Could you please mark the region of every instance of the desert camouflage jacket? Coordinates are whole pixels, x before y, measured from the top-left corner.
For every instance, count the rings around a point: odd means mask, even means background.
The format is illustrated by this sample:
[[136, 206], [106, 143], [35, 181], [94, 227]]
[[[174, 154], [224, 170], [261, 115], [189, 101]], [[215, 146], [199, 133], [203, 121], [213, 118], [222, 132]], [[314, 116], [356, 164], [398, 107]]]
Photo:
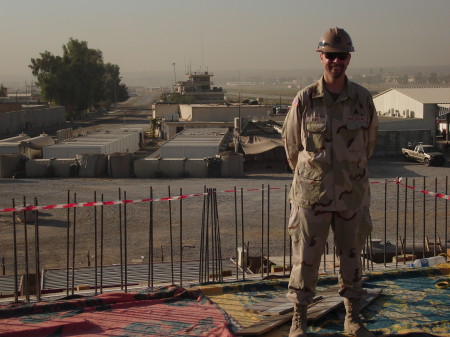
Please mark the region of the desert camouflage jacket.
[[378, 127], [378, 121], [371, 94], [368, 90], [347, 79], [345, 88], [336, 100], [323, 88], [323, 78], [298, 92], [286, 117], [283, 128], [282, 134], [289, 164], [294, 171], [294, 176], [289, 198], [292, 204], [301, 207], [327, 211], [357, 210], [361, 207], [369, 206], [370, 200], [370, 193], [367, 168], [368, 160], [375, 149]]

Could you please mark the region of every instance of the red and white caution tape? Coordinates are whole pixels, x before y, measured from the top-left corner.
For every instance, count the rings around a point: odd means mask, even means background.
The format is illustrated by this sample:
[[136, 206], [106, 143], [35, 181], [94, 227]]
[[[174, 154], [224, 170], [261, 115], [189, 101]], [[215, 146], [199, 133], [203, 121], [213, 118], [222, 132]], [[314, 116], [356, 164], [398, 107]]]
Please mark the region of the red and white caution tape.
[[447, 200], [450, 200], [450, 195], [446, 195], [446, 194], [429, 191], [424, 190], [420, 190], [413, 186], [408, 185], [404, 184], [401, 183], [402, 179], [401, 177], [399, 178], [397, 178], [396, 184], [397, 184], [406, 188], [408, 188], [421, 193], [432, 196], [433, 197], [439, 198]]
[[[29, 211], [38, 210], [59, 209], [81, 207], [102, 206], [126, 204], [149, 202], [156, 202], [171, 201], [195, 197], [204, 196], [208, 194], [208, 192], [200, 193], [177, 196], [158, 198], [152, 198], [129, 200], [102, 201], [94, 202], [89, 202], [71, 203], [40, 206], [28, 206], [5, 208], [0, 208], [0, 213], [10, 212]], [[413, 186], [406, 185], [401, 183], [402, 177], [387, 181], [386, 182], [392, 182], [402, 186], [433, 197], [450, 200], [450, 195], [423, 190], [419, 190]], [[264, 188], [262, 189], [249, 189], [243, 190], [246, 192], [269, 190], [276, 190], [281, 188]], [[215, 193], [222, 193], [237, 192], [237, 190], [226, 190]], [[371, 184], [382, 184], [383, 182], [371, 182]]]
[[[93, 202], [86, 202], [72, 203], [60, 204], [41, 206], [28, 206], [5, 208], [0, 208], [0, 213], [9, 212], [29, 211], [38, 210], [60, 209], [80, 207], [103, 206], [114, 205], [127, 204], [149, 202], [157, 202], [170, 201], [184, 199], [188, 198], [208, 195], [208, 191], [204, 193], [200, 193], [177, 196], [166, 197], [160, 198], [151, 198], [128, 200], [103, 201]], [[276, 190], [281, 188], [264, 188], [262, 189], [247, 189], [242, 191], [248, 192], [255, 191]], [[237, 190], [226, 190], [215, 193], [222, 193], [237, 192]]]

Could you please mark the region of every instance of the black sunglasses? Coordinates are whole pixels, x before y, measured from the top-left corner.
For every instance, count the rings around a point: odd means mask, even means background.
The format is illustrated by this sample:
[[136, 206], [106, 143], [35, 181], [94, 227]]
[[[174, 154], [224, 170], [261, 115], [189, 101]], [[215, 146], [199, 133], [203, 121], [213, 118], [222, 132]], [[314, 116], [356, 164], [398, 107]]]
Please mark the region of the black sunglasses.
[[340, 60], [345, 60], [348, 58], [349, 54], [350, 53], [342, 52], [325, 52], [324, 55], [326, 59], [330, 60], [334, 60], [337, 58]]

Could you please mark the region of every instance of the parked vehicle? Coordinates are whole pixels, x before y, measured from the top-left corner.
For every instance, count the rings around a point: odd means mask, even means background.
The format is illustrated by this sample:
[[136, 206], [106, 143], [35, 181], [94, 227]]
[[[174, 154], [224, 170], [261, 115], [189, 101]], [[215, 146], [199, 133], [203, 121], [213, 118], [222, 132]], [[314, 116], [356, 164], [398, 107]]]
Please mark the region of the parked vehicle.
[[408, 144], [408, 148], [402, 148], [402, 153], [406, 160], [409, 161], [413, 160], [419, 162], [421, 162], [428, 166], [433, 165], [440, 166], [444, 165], [446, 160], [444, 155], [440, 152], [432, 145], [425, 145], [420, 143], [415, 146]]

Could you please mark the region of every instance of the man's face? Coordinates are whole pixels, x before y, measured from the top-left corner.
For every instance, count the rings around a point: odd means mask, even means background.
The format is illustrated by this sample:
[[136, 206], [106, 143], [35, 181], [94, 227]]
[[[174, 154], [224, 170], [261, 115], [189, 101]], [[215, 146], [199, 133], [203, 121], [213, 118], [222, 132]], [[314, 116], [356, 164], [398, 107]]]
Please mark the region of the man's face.
[[351, 53], [321, 53], [320, 56], [321, 62], [324, 67], [324, 72], [333, 78], [336, 79], [340, 78], [345, 75], [345, 72], [350, 62], [351, 57]]

